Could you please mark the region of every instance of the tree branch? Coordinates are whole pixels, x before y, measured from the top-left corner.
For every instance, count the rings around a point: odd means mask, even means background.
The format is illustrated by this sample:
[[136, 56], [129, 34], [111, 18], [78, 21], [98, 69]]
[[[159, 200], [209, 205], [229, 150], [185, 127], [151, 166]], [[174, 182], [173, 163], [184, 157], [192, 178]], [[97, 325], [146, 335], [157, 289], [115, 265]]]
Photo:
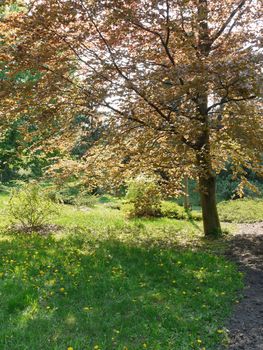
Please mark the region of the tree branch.
[[221, 106], [227, 103], [232, 102], [237, 102], [251, 100], [256, 98], [258, 96], [253, 95], [252, 96], [241, 98], [231, 98], [223, 97], [220, 102], [214, 104], [207, 109], [207, 113], [208, 112], [218, 106]]
[[223, 33], [234, 17], [241, 8], [246, 4], [247, 0], [241, 0], [239, 4], [231, 13], [227, 19], [223, 24], [219, 30], [212, 36], [212, 42], [213, 42], [219, 38]]

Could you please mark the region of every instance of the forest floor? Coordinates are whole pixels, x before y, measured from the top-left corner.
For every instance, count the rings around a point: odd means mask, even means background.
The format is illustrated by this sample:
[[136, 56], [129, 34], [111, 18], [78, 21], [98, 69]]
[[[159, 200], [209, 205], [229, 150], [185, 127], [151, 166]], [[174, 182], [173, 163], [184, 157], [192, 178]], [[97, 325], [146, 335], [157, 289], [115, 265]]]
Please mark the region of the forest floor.
[[230, 247], [226, 255], [238, 264], [240, 271], [245, 274], [245, 288], [243, 292], [243, 299], [236, 306], [228, 325], [229, 335], [229, 350], [263, 350], [263, 222], [249, 224], [239, 224], [237, 233], [231, 240]]

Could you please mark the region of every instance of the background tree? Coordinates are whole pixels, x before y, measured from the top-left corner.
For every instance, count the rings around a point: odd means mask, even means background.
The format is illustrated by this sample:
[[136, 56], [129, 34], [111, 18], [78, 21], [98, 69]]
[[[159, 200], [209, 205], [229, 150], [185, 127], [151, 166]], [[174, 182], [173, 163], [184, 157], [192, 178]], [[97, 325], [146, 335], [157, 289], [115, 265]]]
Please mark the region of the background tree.
[[[6, 39], [5, 53], [12, 56], [9, 67], [10, 76], [25, 68], [41, 73], [41, 78], [29, 90], [12, 89], [12, 99], [20, 95], [19, 104], [16, 113], [26, 112], [43, 124], [43, 120], [50, 123], [49, 127], [61, 127], [59, 141], [66, 130], [73, 136], [72, 118], [81, 112], [107, 124], [107, 140], [88, 151], [86, 171], [95, 179], [101, 177], [109, 181], [109, 175], [123, 177], [142, 170], [150, 172], [162, 169], [169, 181], [163, 181], [163, 185], [170, 191], [179, 192], [183, 176], [198, 179], [203, 216], [205, 235], [213, 235], [221, 231], [215, 199], [216, 175], [229, 159], [233, 165], [233, 171], [245, 178], [246, 169], [254, 168], [258, 171], [262, 149], [262, 118], [260, 104], [260, 87], [262, 54], [260, 50], [260, 31], [262, 27], [260, 18], [261, 2], [254, 0], [155, 0], [101, 1], [67, 0], [62, 2], [54, 0], [28, 2], [24, 12], [8, 17], [3, 25]], [[63, 143], [63, 149], [69, 144], [68, 140]]]

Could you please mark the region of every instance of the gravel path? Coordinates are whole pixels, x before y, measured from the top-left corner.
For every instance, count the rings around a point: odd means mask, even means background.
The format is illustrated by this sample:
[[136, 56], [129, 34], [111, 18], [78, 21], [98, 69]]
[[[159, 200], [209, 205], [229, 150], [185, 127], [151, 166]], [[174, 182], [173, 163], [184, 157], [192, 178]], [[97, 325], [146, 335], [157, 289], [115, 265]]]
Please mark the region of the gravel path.
[[245, 284], [244, 297], [236, 307], [227, 327], [229, 331], [229, 336], [230, 342], [227, 350], [263, 350], [263, 222], [252, 224], [240, 224], [238, 232], [233, 238], [227, 256], [232, 260], [238, 263], [240, 271], [245, 272]]

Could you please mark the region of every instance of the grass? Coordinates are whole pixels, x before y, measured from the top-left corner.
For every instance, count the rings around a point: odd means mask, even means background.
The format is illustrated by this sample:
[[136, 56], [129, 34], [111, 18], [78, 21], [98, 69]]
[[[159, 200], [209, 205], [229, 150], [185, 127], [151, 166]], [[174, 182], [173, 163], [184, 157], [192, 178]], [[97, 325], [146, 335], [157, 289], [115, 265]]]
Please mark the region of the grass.
[[[4, 229], [8, 219], [3, 223], [0, 238], [0, 350], [20, 350], [39, 349], [41, 343], [41, 350], [66, 350], [71, 347], [75, 350], [137, 350], [141, 349], [164, 350], [213, 350], [226, 339], [224, 323], [237, 299], [243, 284], [242, 275], [237, 272], [236, 266], [215, 253], [218, 248], [217, 243], [208, 245], [202, 238], [201, 223], [163, 218], [154, 220], [144, 219], [127, 221], [121, 211], [111, 209], [101, 204], [93, 209], [83, 211], [67, 206], [61, 206], [60, 216], [53, 222], [65, 228], [59, 233], [47, 236], [13, 234]], [[4, 208], [7, 197], [2, 197], [0, 208]]]
[[218, 205], [219, 215], [221, 220], [226, 222], [247, 223], [251, 223], [256, 222], [263, 221], [263, 199], [240, 199], [226, 202], [222, 202]]

